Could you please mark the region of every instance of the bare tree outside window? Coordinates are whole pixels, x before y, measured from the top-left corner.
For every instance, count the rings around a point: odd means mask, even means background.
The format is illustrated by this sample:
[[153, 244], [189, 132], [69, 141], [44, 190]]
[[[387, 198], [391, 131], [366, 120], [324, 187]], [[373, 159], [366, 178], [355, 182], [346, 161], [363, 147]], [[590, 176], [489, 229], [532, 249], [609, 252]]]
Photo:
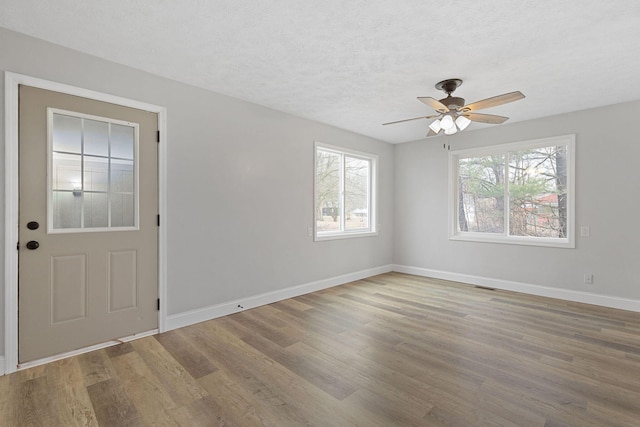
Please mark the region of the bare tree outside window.
[[340, 201], [341, 175], [341, 155], [333, 152], [321, 150], [317, 150], [316, 159], [316, 226], [318, 231], [340, 230], [340, 213], [342, 209]]

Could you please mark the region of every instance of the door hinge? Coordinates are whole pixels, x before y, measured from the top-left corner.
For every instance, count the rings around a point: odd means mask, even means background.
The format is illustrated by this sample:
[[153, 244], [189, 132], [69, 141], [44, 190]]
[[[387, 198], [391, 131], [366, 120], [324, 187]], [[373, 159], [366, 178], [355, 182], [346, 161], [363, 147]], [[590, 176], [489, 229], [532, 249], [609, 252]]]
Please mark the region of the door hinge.
[[160, 132], [158, 129], [157, 134], [157, 141], [159, 144], [160, 140]]
[[19, 250], [20, 250], [20, 244], [21, 243], [17, 242], [17, 246], [16, 249]]
[[158, 297], [157, 302], [157, 309], [159, 312], [160, 308], [160, 300]]
[[159, 228], [160, 224], [160, 216], [158, 213], [157, 218], [157, 225]]

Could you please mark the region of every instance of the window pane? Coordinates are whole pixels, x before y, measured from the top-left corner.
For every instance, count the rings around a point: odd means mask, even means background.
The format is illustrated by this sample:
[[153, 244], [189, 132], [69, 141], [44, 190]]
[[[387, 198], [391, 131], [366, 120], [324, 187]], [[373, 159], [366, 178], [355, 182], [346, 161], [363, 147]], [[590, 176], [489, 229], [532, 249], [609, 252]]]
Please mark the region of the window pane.
[[330, 151], [317, 150], [316, 163], [316, 204], [318, 211], [316, 214], [316, 226], [318, 232], [335, 231], [339, 231], [341, 222], [340, 213], [342, 209], [340, 205], [340, 186], [341, 155]]
[[57, 229], [72, 228], [81, 228], [82, 197], [82, 192], [62, 191], [54, 191], [52, 195], [53, 209], [53, 228]]
[[134, 193], [134, 166], [133, 161], [113, 160], [112, 162], [111, 177], [111, 190], [114, 192], [123, 192]]
[[134, 196], [125, 194], [111, 194], [111, 227], [119, 227], [134, 226]]
[[54, 151], [77, 153], [81, 153], [81, 136], [82, 130], [80, 118], [68, 116], [60, 114], [53, 114], [53, 118], [52, 147]]
[[111, 157], [134, 160], [134, 146], [135, 136], [133, 127], [113, 124], [111, 126]]
[[81, 156], [79, 155], [55, 153], [54, 151], [53, 156], [52, 187], [53, 190], [73, 190], [78, 191], [82, 190], [81, 169]]
[[97, 157], [85, 156], [84, 173], [84, 186], [86, 191], [108, 191], [108, 159]]
[[108, 156], [109, 152], [109, 125], [107, 122], [85, 119], [84, 122], [84, 153], [88, 155], [104, 156]]
[[370, 163], [368, 160], [349, 157], [345, 155], [345, 216], [346, 214], [345, 228], [350, 229], [369, 228], [369, 223], [368, 207], [369, 205], [369, 179]]
[[504, 233], [504, 165], [505, 159], [503, 155], [466, 158], [459, 159], [458, 166], [458, 201], [457, 205], [458, 231], [463, 231], [491, 233]]
[[88, 228], [97, 227], [108, 227], [108, 207], [107, 203], [108, 195], [105, 193], [94, 193], [84, 192], [84, 227]]
[[509, 192], [510, 196], [509, 213], [509, 234], [516, 236], [555, 237], [566, 237], [567, 226], [566, 191], [567, 173], [566, 164], [567, 146], [553, 146], [513, 152], [509, 153]]

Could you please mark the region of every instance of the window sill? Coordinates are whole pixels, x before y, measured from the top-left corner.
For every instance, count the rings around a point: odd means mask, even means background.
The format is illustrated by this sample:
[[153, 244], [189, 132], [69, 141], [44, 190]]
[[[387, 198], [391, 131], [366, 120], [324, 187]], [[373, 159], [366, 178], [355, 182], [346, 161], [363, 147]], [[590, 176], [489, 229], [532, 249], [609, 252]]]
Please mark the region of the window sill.
[[370, 237], [379, 235], [377, 231], [372, 231], [368, 230], [366, 231], [358, 231], [346, 232], [328, 233], [316, 234], [314, 240], [314, 241], [318, 241], [333, 240], [354, 238], [363, 237]]
[[575, 242], [570, 238], [546, 238], [534, 237], [516, 236], [494, 235], [483, 233], [461, 233], [459, 234], [449, 236], [449, 240], [454, 241], [466, 241], [484, 243], [491, 243], [506, 244], [528, 246], [536, 246], [571, 249], [575, 248]]

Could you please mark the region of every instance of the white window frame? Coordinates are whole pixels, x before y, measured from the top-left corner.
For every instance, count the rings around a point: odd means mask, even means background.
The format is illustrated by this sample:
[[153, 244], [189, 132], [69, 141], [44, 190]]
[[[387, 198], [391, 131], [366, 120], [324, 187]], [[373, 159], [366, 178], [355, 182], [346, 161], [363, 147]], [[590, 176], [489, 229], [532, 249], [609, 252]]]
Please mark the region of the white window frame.
[[[319, 241], [379, 235], [378, 234], [377, 227], [377, 174], [378, 156], [373, 154], [361, 152], [318, 142], [314, 143], [314, 179], [313, 204], [314, 208], [313, 213], [313, 220], [314, 240]], [[336, 231], [319, 231], [317, 227], [316, 214], [318, 208], [317, 201], [317, 155], [319, 149], [333, 152], [342, 156], [341, 167], [341, 214], [340, 212], [341, 223], [340, 230]], [[344, 201], [345, 197], [344, 188], [344, 156], [346, 155], [350, 157], [359, 158], [370, 162], [369, 185], [369, 204], [368, 208], [369, 216], [369, 225], [367, 228], [348, 230], [345, 229]]]
[[[575, 248], [575, 134], [568, 134], [559, 136], [477, 148], [451, 151], [449, 153], [449, 187], [448, 216], [449, 240], [540, 246], [563, 248]], [[505, 221], [503, 233], [491, 233], [459, 231], [458, 216], [458, 163], [460, 158], [478, 157], [493, 155], [505, 155], [505, 176], [508, 176], [509, 152], [520, 150], [554, 146], [567, 145], [567, 236], [563, 238], [523, 236], [516, 236], [508, 235], [509, 225], [509, 203], [508, 186], [505, 186]]]

